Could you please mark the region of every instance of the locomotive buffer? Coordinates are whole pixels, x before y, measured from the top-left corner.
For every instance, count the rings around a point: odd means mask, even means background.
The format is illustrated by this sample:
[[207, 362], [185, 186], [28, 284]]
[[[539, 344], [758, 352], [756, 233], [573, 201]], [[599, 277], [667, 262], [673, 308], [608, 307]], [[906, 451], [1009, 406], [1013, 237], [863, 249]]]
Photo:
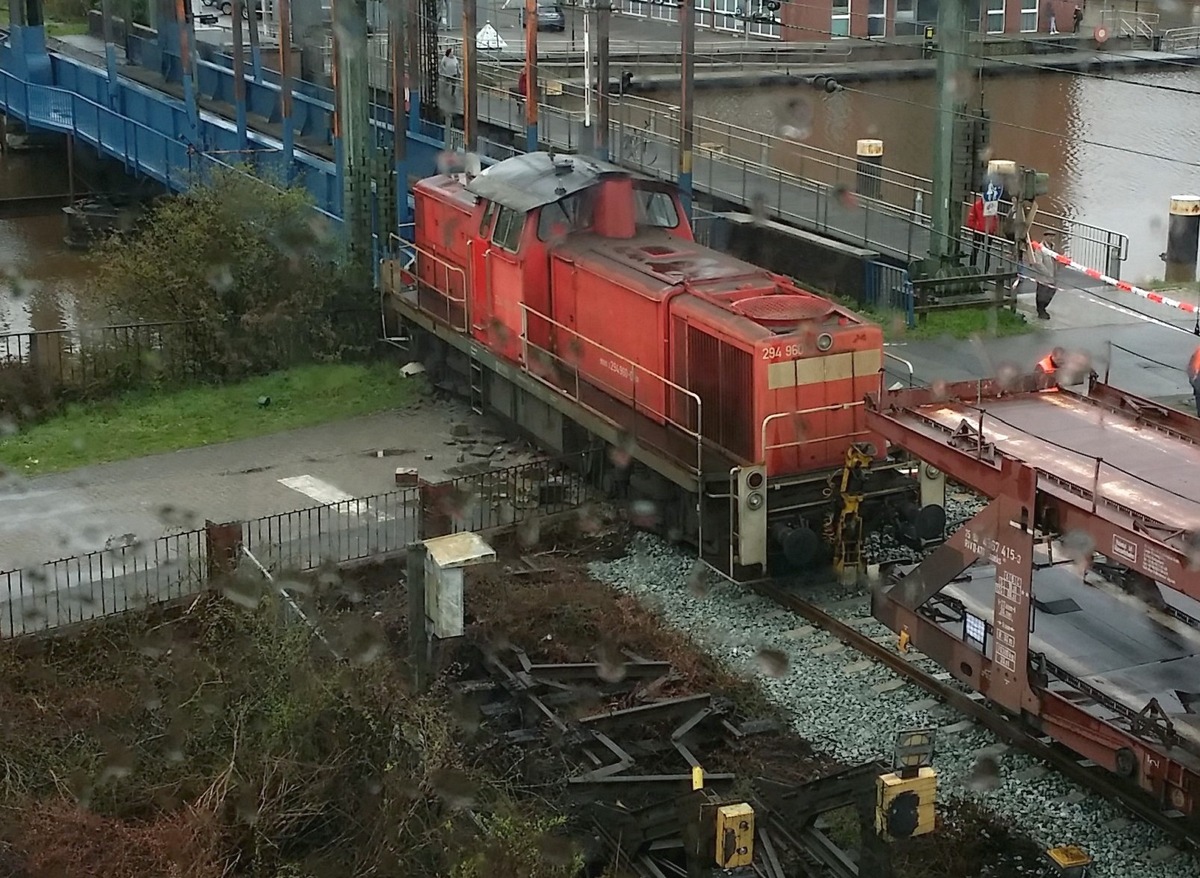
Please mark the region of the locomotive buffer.
[[868, 426], [928, 465], [992, 499], [991, 503], [914, 569], [896, 576], [874, 597], [874, 615], [990, 702], [1152, 795], [1163, 810], [1194, 816], [1200, 785], [1200, 684], [1200, 574], [1195, 529], [1200, 523], [1200, 420], [1118, 389], [1091, 376], [1086, 395], [1060, 389], [1037, 391], [1030, 376], [1015, 391], [987, 381], [953, 385], [936, 395], [929, 389], [887, 392], [869, 402]]

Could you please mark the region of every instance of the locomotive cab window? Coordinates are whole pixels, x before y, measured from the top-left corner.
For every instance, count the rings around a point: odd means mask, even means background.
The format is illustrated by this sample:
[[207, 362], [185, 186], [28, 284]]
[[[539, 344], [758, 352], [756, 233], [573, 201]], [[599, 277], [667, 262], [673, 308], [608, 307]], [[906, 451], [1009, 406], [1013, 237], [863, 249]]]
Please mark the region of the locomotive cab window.
[[539, 240], [546, 241], [562, 237], [573, 232], [586, 230], [592, 223], [592, 191], [583, 190], [553, 203], [543, 206], [540, 211], [537, 232]]
[[649, 226], [657, 228], [676, 228], [679, 223], [679, 219], [672, 196], [665, 192], [643, 189], [635, 189], [636, 223], [640, 226]]
[[525, 223], [525, 214], [507, 207], [500, 207], [491, 238], [492, 243], [510, 252], [517, 252], [520, 244], [520, 237]]
[[497, 208], [497, 203], [489, 201], [486, 206], [482, 218], [479, 231], [480, 236], [485, 238], [489, 236]]

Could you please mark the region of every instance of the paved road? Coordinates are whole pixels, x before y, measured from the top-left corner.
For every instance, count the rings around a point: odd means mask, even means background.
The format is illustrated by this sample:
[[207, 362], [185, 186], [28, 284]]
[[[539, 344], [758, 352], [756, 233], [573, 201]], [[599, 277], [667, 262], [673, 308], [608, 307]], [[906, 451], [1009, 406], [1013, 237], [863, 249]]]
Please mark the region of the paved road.
[[[1110, 365], [1112, 383], [1139, 395], [1170, 401], [1188, 412], [1195, 408], [1184, 366], [1200, 341], [1193, 332], [1195, 317], [1111, 289], [1095, 290], [1072, 284], [1075, 273], [1063, 273], [1063, 285], [1050, 308], [1052, 319], [1043, 323], [1034, 318], [1033, 290], [1019, 293], [1019, 307], [1026, 317], [1044, 327], [1033, 334], [1008, 338], [984, 338], [971, 342], [923, 341], [891, 344], [888, 352], [912, 362], [919, 382], [966, 380], [994, 375], [1002, 365], [1013, 365], [1026, 371], [1052, 348], [1059, 345], [1069, 352], [1086, 357], [1101, 376]], [[1197, 299], [1196, 293], [1174, 293], [1175, 297]]]
[[[478, 460], [460, 445], [448, 445], [452, 423], [472, 423], [472, 437], [483, 437], [480, 420], [458, 404], [427, 402], [415, 410], [377, 415], [280, 434], [96, 466], [9, 483], [0, 488], [0, 570], [18, 568], [104, 548], [106, 542], [131, 534], [143, 539], [203, 526], [205, 520], [236, 521], [393, 491], [396, 467], [416, 467], [423, 477], [436, 481], [458, 466]], [[498, 466], [518, 462], [513, 456], [498, 459]], [[380, 449], [389, 451], [386, 457], [375, 456]]]

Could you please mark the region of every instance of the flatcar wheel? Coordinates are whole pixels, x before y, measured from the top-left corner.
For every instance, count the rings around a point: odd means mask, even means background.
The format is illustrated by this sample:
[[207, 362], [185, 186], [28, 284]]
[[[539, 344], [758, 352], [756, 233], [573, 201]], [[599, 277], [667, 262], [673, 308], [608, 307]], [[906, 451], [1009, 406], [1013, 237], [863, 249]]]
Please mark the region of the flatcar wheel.
[[1131, 779], [1135, 775], [1137, 768], [1137, 759], [1135, 754], [1129, 748], [1121, 748], [1116, 753], [1115, 766], [1117, 774], [1126, 779]]

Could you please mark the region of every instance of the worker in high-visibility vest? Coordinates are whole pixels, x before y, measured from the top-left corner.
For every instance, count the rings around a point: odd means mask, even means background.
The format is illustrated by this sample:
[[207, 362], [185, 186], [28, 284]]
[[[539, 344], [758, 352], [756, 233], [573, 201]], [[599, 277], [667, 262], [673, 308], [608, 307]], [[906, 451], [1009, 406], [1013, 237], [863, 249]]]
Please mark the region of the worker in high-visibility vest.
[[1065, 361], [1065, 351], [1060, 347], [1056, 347], [1039, 361], [1035, 369], [1035, 373], [1039, 379], [1039, 386], [1046, 388], [1058, 386], [1057, 373]]
[[1188, 377], [1194, 393], [1194, 400], [1197, 410], [1198, 417], [1200, 414], [1200, 347], [1198, 347], [1190, 357], [1187, 369]]

